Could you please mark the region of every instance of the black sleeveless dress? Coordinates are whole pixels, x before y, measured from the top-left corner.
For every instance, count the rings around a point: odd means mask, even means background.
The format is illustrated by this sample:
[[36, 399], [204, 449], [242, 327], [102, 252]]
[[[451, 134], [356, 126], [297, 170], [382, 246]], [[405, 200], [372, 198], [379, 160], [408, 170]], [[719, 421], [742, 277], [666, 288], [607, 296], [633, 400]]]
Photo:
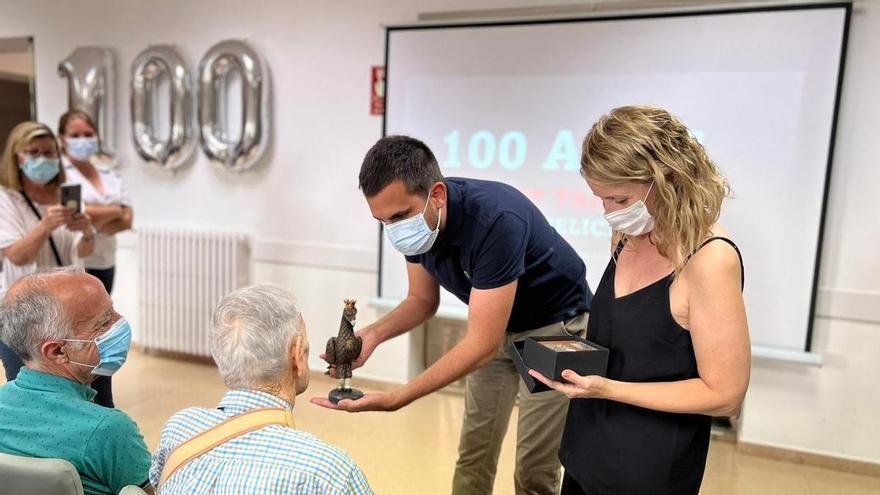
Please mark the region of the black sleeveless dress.
[[[698, 494], [701, 485], [709, 443], [711, 418], [705, 415], [667, 413], [602, 399], [573, 399], [570, 404], [560, 451], [560, 460], [565, 468], [568, 485], [572, 487], [571, 478], [588, 494], [671, 494]], [[624, 244], [619, 243], [595, 293], [588, 324], [587, 339], [610, 349], [607, 378], [629, 382], [664, 382], [698, 378], [698, 370], [690, 334], [673, 319], [669, 301], [670, 275], [640, 290], [619, 298], [614, 297], [615, 262]], [[699, 247], [717, 239], [727, 242], [737, 249], [733, 242], [725, 238], [713, 237]], [[580, 492], [573, 487], [571, 493]]]

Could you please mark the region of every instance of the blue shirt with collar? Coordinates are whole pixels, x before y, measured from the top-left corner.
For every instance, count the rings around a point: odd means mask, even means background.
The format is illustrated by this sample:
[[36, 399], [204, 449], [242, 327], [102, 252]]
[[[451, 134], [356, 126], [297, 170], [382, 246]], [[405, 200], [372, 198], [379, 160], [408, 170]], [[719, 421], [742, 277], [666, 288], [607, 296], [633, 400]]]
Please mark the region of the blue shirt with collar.
[[101, 406], [92, 402], [96, 392], [89, 387], [63, 377], [26, 368], [21, 369], [16, 379], [0, 387], [0, 452], [24, 457], [57, 458], [69, 461], [78, 471], [86, 494], [116, 494], [127, 485], [146, 486], [151, 456], [140, 432], [133, 420], [120, 410]]
[[537, 207], [520, 191], [504, 183], [465, 178], [447, 178], [447, 205], [443, 212], [446, 216], [446, 225], [431, 250], [424, 254], [406, 257], [408, 262], [421, 264], [443, 287], [468, 305], [471, 289], [490, 289], [502, 287], [518, 279], [516, 294], [507, 329], [508, 333], [535, 329], [568, 319], [589, 310], [592, 294], [586, 279], [586, 265], [571, 246], [557, 233]]

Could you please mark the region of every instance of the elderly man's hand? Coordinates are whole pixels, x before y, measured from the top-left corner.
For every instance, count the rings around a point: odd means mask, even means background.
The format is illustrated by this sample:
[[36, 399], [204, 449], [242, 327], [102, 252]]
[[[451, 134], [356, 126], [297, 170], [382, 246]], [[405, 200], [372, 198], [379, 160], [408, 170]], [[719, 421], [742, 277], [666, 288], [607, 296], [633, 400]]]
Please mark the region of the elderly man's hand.
[[310, 399], [311, 403], [330, 409], [340, 410], [350, 412], [381, 411], [397, 411], [402, 405], [395, 398], [392, 393], [369, 393], [357, 400], [343, 400], [335, 405], [326, 397], [314, 397]]

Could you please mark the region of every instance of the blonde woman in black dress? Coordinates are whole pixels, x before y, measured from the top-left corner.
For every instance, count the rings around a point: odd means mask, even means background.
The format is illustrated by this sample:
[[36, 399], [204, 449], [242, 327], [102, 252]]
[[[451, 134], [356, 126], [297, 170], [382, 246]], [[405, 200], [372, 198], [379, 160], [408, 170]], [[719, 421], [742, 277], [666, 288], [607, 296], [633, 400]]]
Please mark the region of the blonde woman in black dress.
[[717, 222], [728, 185], [702, 147], [679, 119], [660, 108], [630, 106], [615, 109], [596, 123], [584, 140], [581, 172], [593, 193], [601, 199], [612, 230], [611, 259], [594, 296], [586, 338], [610, 349], [607, 378], [564, 372], [565, 384], [551, 381], [532, 370], [532, 375], [571, 398], [560, 454], [565, 470], [563, 494], [698, 494], [708, 453], [711, 416], [738, 416], [749, 381], [750, 343], [742, 292], [744, 274], [740, 254], [729, 234]]

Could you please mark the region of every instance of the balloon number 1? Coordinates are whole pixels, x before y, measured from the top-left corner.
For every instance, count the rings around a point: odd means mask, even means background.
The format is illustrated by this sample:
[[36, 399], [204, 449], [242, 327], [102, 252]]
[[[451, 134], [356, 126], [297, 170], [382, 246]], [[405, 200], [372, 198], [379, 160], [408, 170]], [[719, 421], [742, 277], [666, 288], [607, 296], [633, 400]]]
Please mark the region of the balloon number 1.
[[68, 78], [68, 106], [70, 110], [83, 110], [94, 119], [100, 139], [100, 149], [104, 154], [113, 155], [115, 142], [114, 103], [115, 68], [112, 53], [109, 49], [97, 47], [78, 47], [65, 59], [59, 63], [58, 70], [59, 76]]
[[[136, 57], [131, 68], [131, 116], [132, 137], [136, 151], [146, 161], [162, 169], [173, 170], [187, 163], [196, 148], [196, 103], [198, 107], [198, 128], [201, 132], [202, 149], [209, 159], [233, 171], [246, 171], [259, 161], [268, 144], [269, 132], [269, 86], [268, 65], [247, 43], [237, 40], [227, 40], [216, 44], [207, 51], [199, 65], [198, 98], [196, 98], [191, 74], [181, 54], [171, 45], [151, 45]], [[78, 48], [59, 65], [59, 74], [68, 78], [69, 107], [88, 111], [96, 120], [102, 140], [102, 151], [112, 155], [113, 131], [113, 58], [109, 48]], [[230, 138], [227, 102], [230, 75], [236, 72], [241, 80], [241, 131], [237, 137]], [[162, 79], [167, 79], [169, 90], [167, 115], [160, 110]], [[168, 120], [162, 123], [160, 115]]]

